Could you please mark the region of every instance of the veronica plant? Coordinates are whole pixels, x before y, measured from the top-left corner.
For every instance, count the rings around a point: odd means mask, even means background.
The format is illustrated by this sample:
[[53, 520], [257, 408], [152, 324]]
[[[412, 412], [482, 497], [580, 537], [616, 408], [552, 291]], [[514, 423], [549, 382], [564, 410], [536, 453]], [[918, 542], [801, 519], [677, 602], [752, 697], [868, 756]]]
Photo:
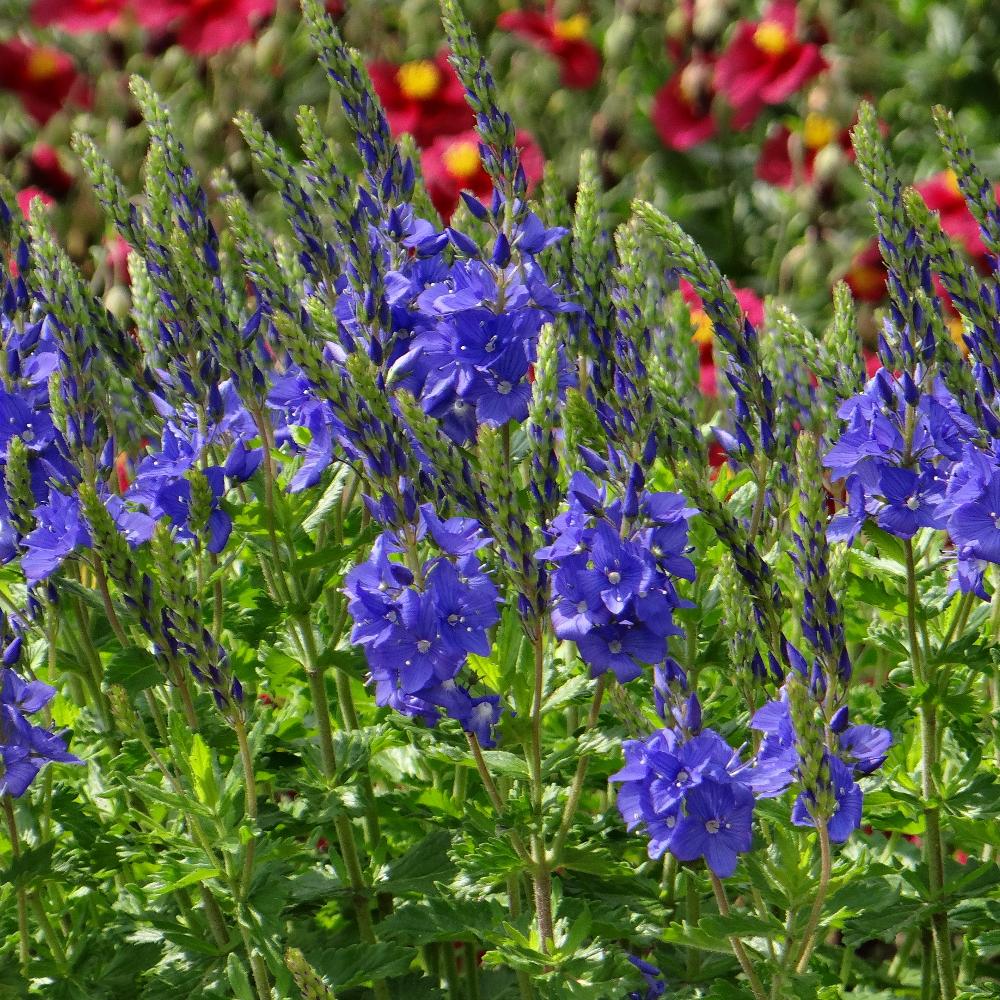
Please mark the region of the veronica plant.
[[[533, 202], [512, 123], [459, 6], [442, 4], [452, 62], [473, 110], [491, 197], [470, 196], [446, 226], [431, 208], [410, 143], [396, 144], [364, 68], [314, 0], [304, 0], [308, 29], [356, 148], [338, 149], [311, 107], [298, 115], [301, 149], [285, 149], [249, 114], [238, 120], [256, 167], [281, 199], [287, 225], [272, 233], [223, 175], [210, 194], [188, 164], [177, 123], [146, 82], [132, 85], [150, 132], [143, 192], [131, 195], [85, 135], [75, 145], [109, 219], [130, 247], [131, 307], [124, 323], [110, 316], [56, 240], [40, 205], [24, 220], [7, 188], [0, 192], [2, 552], [0, 783], [7, 829], [4, 929], [26, 991], [42, 996], [431, 997], [815, 997], [912, 987], [951, 1000], [991, 969], [995, 901], [995, 731], [973, 738], [971, 720], [995, 710], [999, 501], [995, 276], [969, 268], [914, 193], [901, 189], [869, 109], [855, 134], [893, 293], [878, 342], [883, 368], [865, 383], [847, 289], [837, 289], [832, 325], [818, 338], [782, 306], [751, 323], [729, 283], [690, 237], [650, 202], [610, 233], [593, 159], [585, 156], [572, 210], [549, 181]], [[1000, 246], [997, 207], [950, 118], [940, 114], [945, 149], [989, 246]], [[722, 406], [702, 400], [682, 279], [697, 292], [719, 348]], [[964, 348], [948, 337], [946, 309], [962, 317]]]

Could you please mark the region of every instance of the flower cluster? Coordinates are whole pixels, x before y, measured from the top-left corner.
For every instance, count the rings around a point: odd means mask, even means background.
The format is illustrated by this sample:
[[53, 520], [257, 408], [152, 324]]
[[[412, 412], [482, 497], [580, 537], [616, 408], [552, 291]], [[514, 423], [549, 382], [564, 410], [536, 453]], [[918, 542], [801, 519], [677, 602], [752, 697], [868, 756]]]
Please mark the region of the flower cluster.
[[[421, 507], [418, 536], [403, 539], [389, 531], [379, 536], [367, 561], [349, 572], [344, 582], [353, 621], [352, 641], [363, 647], [375, 687], [377, 703], [434, 725], [444, 712], [487, 747], [494, 744], [493, 730], [501, 714], [500, 697], [490, 694], [475, 696], [457, 679], [471, 653], [486, 657], [492, 649], [488, 631], [499, 619], [499, 594], [476, 553], [489, 543], [475, 520], [466, 518], [439, 519], [429, 504]], [[420, 563], [416, 553], [417, 540], [423, 537], [442, 553]], [[413, 553], [408, 565], [392, 557]]]
[[719, 26], [700, 26], [694, 19], [694, 4], [683, 42], [673, 45], [680, 67], [655, 95], [651, 115], [659, 136], [667, 147], [683, 151], [713, 138], [720, 127], [716, 100], [718, 94], [729, 106], [729, 126], [741, 131], [751, 126], [766, 105], [779, 105], [828, 67], [820, 49], [821, 37], [811, 25], [803, 32], [795, 0], [773, 0], [760, 22], [740, 21], [727, 47], [720, 53], [714, 52]]
[[665, 727], [643, 740], [631, 740], [624, 743], [625, 766], [610, 778], [621, 785], [616, 803], [629, 831], [642, 826], [649, 839], [648, 850], [650, 858], [659, 858], [668, 850], [680, 861], [693, 861], [703, 857], [713, 873], [722, 878], [733, 875], [740, 855], [751, 849], [753, 816], [757, 798], [778, 796], [791, 784], [793, 763], [785, 756], [760, 754], [748, 763], [713, 729], [704, 729], [693, 735]]
[[[556, 517], [552, 525], [553, 540], [536, 554], [555, 565], [551, 583], [553, 597], [552, 622], [557, 637], [573, 641], [595, 677], [609, 670], [623, 683], [640, 676], [644, 665], [656, 665], [667, 657], [667, 637], [681, 634], [673, 619], [673, 611], [683, 605], [672, 579], [694, 579], [694, 566], [686, 555], [689, 518], [695, 513], [680, 494], [645, 491], [642, 469], [633, 463], [622, 496], [613, 498], [582, 471], [574, 474], [568, 488], [568, 509]], [[608, 466], [597, 455], [590, 455], [591, 462], [606, 473]]]
[[976, 426], [938, 377], [927, 391], [919, 392], [912, 378], [904, 374], [897, 377], [882, 368], [870, 379], [862, 393], [846, 401], [838, 412], [848, 425], [824, 460], [834, 478], [844, 480], [848, 506], [830, 525], [830, 538], [852, 542], [867, 518], [872, 518], [880, 528], [902, 539], [911, 539], [921, 528], [948, 529], [957, 549], [957, 581], [963, 591], [975, 590], [985, 597], [983, 586], [984, 562], [1000, 561], [1000, 528], [997, 524], [1000, 492], [1000, 476], [994, 452], [983, 448]]
[[[751, 721], [751, 728], [763, 734], [757, 757], [758, 765], [793, 775], [801, 788], [794, 804], [791, 820], [797, 826], [815, 826], [819, 818], [824, 819], [831, 841], [839, 843], [847, 839], [861, 824], [863, 793], [856, 779], [873, 774], [884, 763], [893, 739], [887, 729], [864, 724], [850, 726], [847, 706], [835, 711], [827, 728], [831, 744], [802, 751], [806, 722], [795, 720], [796, 708], [786, 686], [778, 699], [769, 703], [756, 712]], [[810, 757], [815, 758], [810, 767]]]

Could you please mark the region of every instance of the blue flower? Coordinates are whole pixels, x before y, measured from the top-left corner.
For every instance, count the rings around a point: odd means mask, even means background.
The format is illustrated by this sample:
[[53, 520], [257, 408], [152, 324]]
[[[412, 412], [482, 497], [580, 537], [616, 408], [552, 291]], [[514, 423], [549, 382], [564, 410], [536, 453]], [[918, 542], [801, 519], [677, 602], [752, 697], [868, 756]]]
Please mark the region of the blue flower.
[[752, 843], [752, 822], [754, 807], [753, 793], [740, 783], [706, 778], [694, 787], [684, 798], [685, 812], [678, 824], [671, 841], [670, 850], [680, 861], [692, 861], [703, 857], [713, 873], [722, 878], [732, 875], [736, 868], [739, 855], [749, 850]]
[[974, 493], [973, 497], [955, 507], [948, 521], [948, 529], [955, 541], [964, 548], [964, 558], [978, 558], [994, 563], [1000, 563], [1000, 476], [994, 471], [988, 480]]
[[591, 668], [592, 677], [611, 670], [620, 683], [626, 683], [642, 674], [642, 664], [655, 664], [666, 656], [666, 645], [663, 638], [644, 625], [625, 622], [598, 625], [576, 640], [582, 658]]
[[35, 509], [34, 513], [38, 527], [26, 536], [23, 542], [24, 551], [21, 560], [22, 569], [29, 585], [33, 585], [51, 575], [79, 547], [89, 548], [92, 543], [78, 500], [52, 489], [48, 501]]

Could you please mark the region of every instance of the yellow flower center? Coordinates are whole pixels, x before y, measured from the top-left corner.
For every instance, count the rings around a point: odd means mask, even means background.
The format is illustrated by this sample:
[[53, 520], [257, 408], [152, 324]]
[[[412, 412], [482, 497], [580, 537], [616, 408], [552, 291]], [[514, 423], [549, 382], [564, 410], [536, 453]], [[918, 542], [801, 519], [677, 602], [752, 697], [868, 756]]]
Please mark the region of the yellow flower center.
[[803, 127], [803, 141], [806, 147], [811, 150], [818, 150], [828, 145], [834, 141], [838, 133], [837, 123], [831, 118], [815, 112], [810, 112], [806, 117]]
[[947, 186], [951, 193], [957, 196], [961, 196], [961, 191], [956, 173], [952, 170], [948, 169], [945, 174], [945, 181]]
[[39, 48], [30, 53], [26, 67], [26, 73], [29, 80], [36, 81], [41, 81], [49, 79], [55, 75], [60, 65], [57, 53], [53, 49]]
[[404, 96], [411, 100], [426, 100], [435, 94], [439, 87], [441, 79], [441, 73], [436, 64], [429, 60], [417, 60], [400, 65], [396, 75], [397, 81]]
[[963, 323], [961, 318], [956, 316], [948, 319], [948, 328], [952, 339], [960, 349], [965, 357], [969, 354], [969, 349], [963, 337], [964, 329]]
[[577, 13], [566, 19], [554, 21], [553, 34], [558, 38], [564, 40], [582, 40], [588, 35], [590, 25], [589, 18], [584, 13]]
[[757, 28], [753, 37], [754, 44], [761, 50], [769, 55], [777, 57], [783, 54], [790, 46], [791, 38], [784, 26], [774, 21], [764, 21]]
[[700, 309], [693, 309], [691, 312], [691, 317], [695, 327], [692, 339], [700, 345], [710, 344], [713, 341], [714, 329], [712, 322], [704, 310]]
[[480, 153], [477, 144], [470, 141], [460, 141], [451, 145], [444, 151], [442, 159], [447, 172], [454, 178], [460, 180], [468, 180], [477, 174], [481, 165]]

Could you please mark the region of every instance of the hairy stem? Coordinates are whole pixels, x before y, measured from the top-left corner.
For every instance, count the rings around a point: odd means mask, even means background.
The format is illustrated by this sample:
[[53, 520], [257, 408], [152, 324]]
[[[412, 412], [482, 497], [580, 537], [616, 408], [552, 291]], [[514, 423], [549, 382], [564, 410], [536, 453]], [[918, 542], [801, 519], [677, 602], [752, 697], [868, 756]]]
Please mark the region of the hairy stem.
[[[733, 935], [729, 939], [733, 951], [747, 979], [756, 1000], [766, 1000], [767, 995], [746, 951], [741, 939], [738, 935]], [[709, 871], [713, 889], [720, 913], [724, 917], [730, 916], [731, 911], [723, 884], [717, 875]]]

